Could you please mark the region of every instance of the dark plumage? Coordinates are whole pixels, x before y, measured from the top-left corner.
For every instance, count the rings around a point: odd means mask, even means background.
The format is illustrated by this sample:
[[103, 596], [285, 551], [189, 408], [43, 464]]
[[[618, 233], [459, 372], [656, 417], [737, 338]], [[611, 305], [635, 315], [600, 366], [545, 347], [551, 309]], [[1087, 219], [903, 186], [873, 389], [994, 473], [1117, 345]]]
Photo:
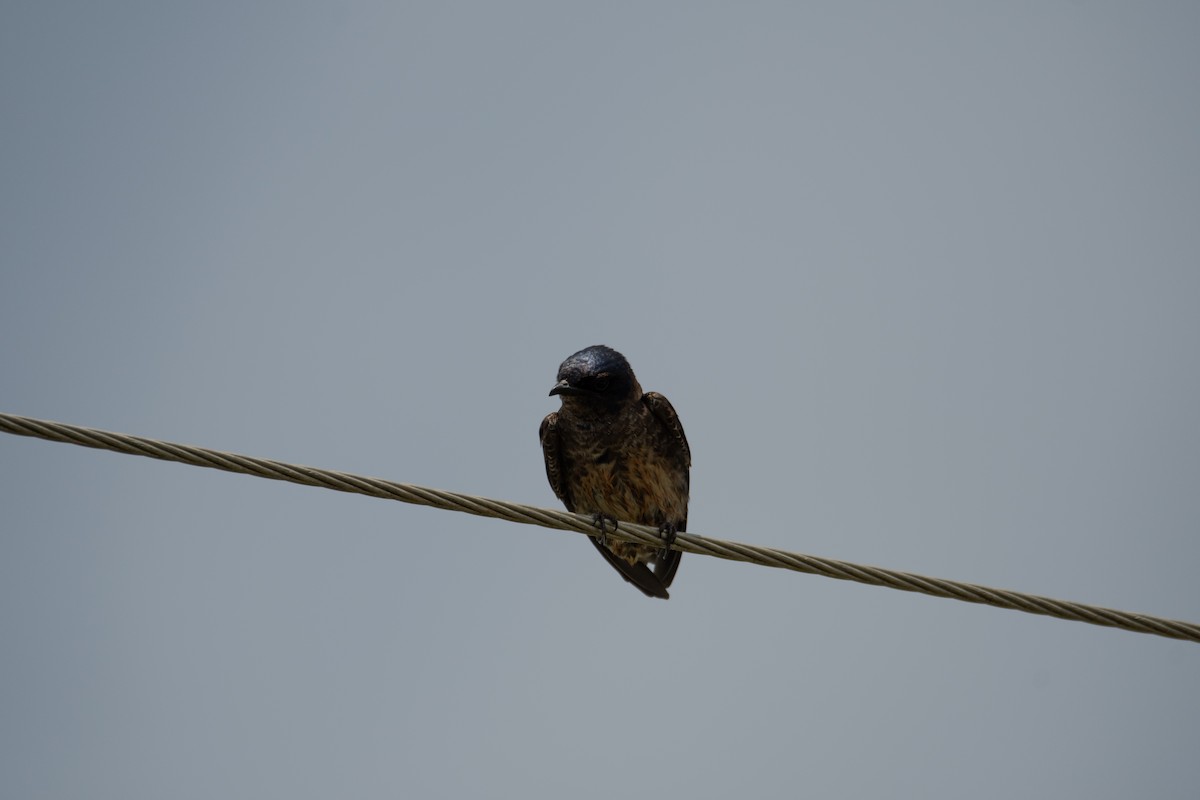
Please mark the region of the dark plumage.
[[[577, 352], [561, 363], [551, 395], [561, 396], [561, 409], [542, 420], [540, 435], [547, 475], [552, 489], [569, 511], [595, 515], [603, 526], [605, 517], [660, 527], [668, 541], [686, 528], [689, 490], [690, 449], [675, 410], [664, 396], [653, 392], [644, 394], [628, 362], [620, 353], [600, 344]], [[677, 550], [592, 538], [592, 543], [618, 572], [647, 595], [666, 599], [682, 554]]]

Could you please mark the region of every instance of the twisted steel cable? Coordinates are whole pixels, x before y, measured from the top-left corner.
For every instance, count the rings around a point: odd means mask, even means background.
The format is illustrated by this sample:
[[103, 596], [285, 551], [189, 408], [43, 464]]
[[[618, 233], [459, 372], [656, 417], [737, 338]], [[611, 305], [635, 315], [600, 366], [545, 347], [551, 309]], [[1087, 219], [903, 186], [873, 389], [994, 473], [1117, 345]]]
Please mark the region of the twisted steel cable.
[[[15, 415], [0, 413], [0, 431], [89, 447], [353, 493], [596, 536], [599, 532], [589, 516], [329, 470]], [[1200, 643], [1200, 625], [1186, 622], [870, 566], [680, 532], [673, 547], [682, 551], [896, 589]], [[663, 543], [657, 529], [621, 521], [617, 530], [606, 533], [611, 538], [659, 546]]]

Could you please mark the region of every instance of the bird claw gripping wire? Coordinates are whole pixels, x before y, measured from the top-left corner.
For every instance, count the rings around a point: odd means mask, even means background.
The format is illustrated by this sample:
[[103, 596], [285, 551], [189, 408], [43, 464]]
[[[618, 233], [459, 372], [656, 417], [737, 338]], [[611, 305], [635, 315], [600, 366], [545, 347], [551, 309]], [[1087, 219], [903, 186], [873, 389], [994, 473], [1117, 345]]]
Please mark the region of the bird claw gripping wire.
[[659, 554], [659, 558], [665, 559], [668, 555], [677, 538], [677, 528], [672, 522], [666, 522], [659, 526], [659, 532], [663, 539], [664, 545]]
[[607, 536], [608, 530], [607, 526], [610, 522], [614, 533], [618, 528], [618, 522], [616, 518], [610, 515], [599, 512], [593, 514], [593, 522], [599, 529], [600, 533], [596, 540], [607, 548], [608, 540]]

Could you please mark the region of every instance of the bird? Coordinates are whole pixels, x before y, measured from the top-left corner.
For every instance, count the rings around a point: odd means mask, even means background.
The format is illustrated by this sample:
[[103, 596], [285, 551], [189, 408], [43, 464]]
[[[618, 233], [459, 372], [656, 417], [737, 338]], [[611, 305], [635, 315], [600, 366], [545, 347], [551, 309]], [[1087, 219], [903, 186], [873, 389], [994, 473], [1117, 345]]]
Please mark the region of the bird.
[[[624, 355], [605, 345], [595, 345], [576, 352], [563, 361], [548, 396], [559, 396], [562, 407], [544, 417], [539, 430], [547, 477], [553, 491], [569, 512], [591, 514], [600, 529], [600, 537], [588, 537], [607, 562], [648, 597], [667, 599], [682, 553], [671, 548], [677, 532], [686, 531], [691, 461], [690, 449], [676, 410], [666, 397], [656, 392], [644, 392]], [[615, 529], [619, 520], [658, 527], [664, 538], [664, 547], [610, 540], [605, 535], [609, 523]]]

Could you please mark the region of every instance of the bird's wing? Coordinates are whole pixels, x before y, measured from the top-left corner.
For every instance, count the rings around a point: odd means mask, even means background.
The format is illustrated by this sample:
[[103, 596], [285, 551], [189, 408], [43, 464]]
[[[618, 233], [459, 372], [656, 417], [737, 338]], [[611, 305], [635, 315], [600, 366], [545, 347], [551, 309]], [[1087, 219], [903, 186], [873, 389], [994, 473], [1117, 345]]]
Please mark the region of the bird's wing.
[[[667, 432], [668, 455], [678, 460], [684, 476], [685, 498], [685, 510], [683, 518], [674, 522], [678, 531], [685, 531], [687, 523], [686, 502], [687, 487], [690, 482], [691, 455], [689, 446], [677, 413], [667, 398], [656, 392], [644, 393], [642, 400], [653, 416]], [[672, 577], [674, 573], [674, 566], [671, 570]]]
[[656, 392], [648, 392], [643, 395], [642, 401], [648, 407], [652, 414], [667, 430], [678, 448], [677, 452], [682, 458], [685, 468], [690, 468], [691, 464], [690, 448], [677, 414], [670, 402], [665, 396]]
[[567, 466], [563, 455], [558, 427], [558, 415], [556, 411], [547, 415], [541, 423], [539, 437], [543, 451], [546, 474], [551, 487], [557, 498], [564, 504], [568, 511], [575, 512], [574, 504], [567, 489], [566, 478]]
[[[667, 440], [672, 455], [679, 460], [684, 476], [685, 488], [690, 482], [691, 457], [689, 444], [677, 414], [670, 402], [665, 396], [656, 392], [646, 392], [642, 399], [654, 418], [659, 422], [668, 434]], [[664, 588], [670, 586], [678, 568], [682, 553], [676, 550], [669, 550], [655, 561], [654, 573]], [[676, 521], [677, 531], [684, 532], [687, 525], [686, 503], [683, 519]]]
[[[612, 566], [629, 582], [633, 584], [641, 591], [648, 596], [664, 599], [669, 599], [667, 585], [660, 576], [656, 574], [657, 570], [653, 572], [645, 564], [640, 562], [632, 564], [616, 555], [596, 538], [589, 537], [592, 543], [606, 560]], [[677, 557], [682, 554], [677, 551], [670, 551]], [[674, 559], [677, 567], [678, 558]]]
[[674, 549], [669, 549], [665, 555], [660, 555], [655, 563], [653, 574], [664, 589], [664, 598], [665, 596], [665, 589], [670, 586], [672, 582], [680, 563], [682, 552]]

